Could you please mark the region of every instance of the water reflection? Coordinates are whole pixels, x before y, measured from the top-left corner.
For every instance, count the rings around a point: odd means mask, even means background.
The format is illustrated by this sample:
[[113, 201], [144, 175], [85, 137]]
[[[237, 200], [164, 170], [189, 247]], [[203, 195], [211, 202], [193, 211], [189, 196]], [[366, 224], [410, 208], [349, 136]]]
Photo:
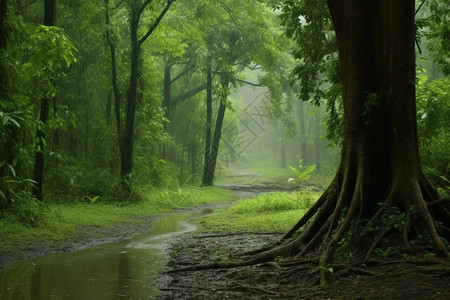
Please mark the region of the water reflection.
[[182, 221], [190, 217], [190, 214], [175, 214], [154, 223], [150, 232], [136, 236], [129, 240], [106, 244], [70, 253], [48, 255], [39, 257], [23, 262], [10, 265], [0, 273], [0, 299], [4, 300], [9, 299], [151, 299], [159, 292], [152, 285], [152, 281], [156, 274], [165, 264], [164, 257], [161, 250], [171, 236], [195, 230], [194, 226]]

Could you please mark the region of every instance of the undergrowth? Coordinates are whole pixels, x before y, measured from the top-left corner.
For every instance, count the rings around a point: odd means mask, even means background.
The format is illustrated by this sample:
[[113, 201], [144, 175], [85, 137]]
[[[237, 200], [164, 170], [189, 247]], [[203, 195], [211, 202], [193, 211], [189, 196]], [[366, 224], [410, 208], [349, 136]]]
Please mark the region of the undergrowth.
[[233, 200], [235, 195], [230, 191], [214, 187], [199, 188], [195, 187], [184, 187], [170, 190], [165, 190], [153, 188], [147, 188], [135, 191], [131, 201], [125, 202], [102, 202], [101, 198], [94, 202], [87, 201], [70, 204], [55, 203], [51, 204], [43, 204], [38, 207], [34, 208], [35, 213], [40, 215], [39, 224], [34, 223], [30, 220], [23, 220], [24, 216], [20, 216], [10, 213], [2, 213], [0, 220], [0, 252], [13, 252], [16, 247], [39, 241], [39, 242], [51, 244], [63, 240], [74, 238], [74, 233], [81, 227], [107, 227], [119, 222], [137, 223], [142, 221], [137, 217], [152, 216], [171, 211], [175, 209], [191, 207], [212, 202], [225, 202]]
[[239, 201], [227, 209], [218, 214], [212, 215], [201, 219], [197, 222], [201, 225], [199, 231], [206, 231], [259, 232], [283, 232], [288, 231], [316, 200], [320, 197], [320, 193], [308, 190], [290, 193], [282, 192], [274, 192], [266, 194], [262, 194], [254, 198]]

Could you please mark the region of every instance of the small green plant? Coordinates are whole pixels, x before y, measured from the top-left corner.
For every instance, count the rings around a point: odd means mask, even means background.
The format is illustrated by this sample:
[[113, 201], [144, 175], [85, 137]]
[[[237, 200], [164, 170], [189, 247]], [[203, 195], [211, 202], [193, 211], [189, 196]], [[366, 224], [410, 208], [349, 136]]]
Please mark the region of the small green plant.
[[380, 259], [385, 260], [393, 257], [397, 257], [400, 253], [399, 249], [395, 247], [389, 247], [385, 249], [380, 248], [376, 248], [374, 251], [375, 256]]
[[290, 182], [294, 181], [298, 184], [309, 179], [311, 175], [312, 172], [316, 169], [316, 165], [304, 166], [303, 165], [303, 161], [304, 160], [300, 159], [298, 169], [293, 167], [290, 165], [288, 165], [289, 169], [294, 173], [296, 177], [294, 178], [290, 178], [289, 181]]
[[278, 256], [273, 260], [276, 262], [284, 262], [285, 260], [286, 259], [282, 256]]
[[[377, 204], [385, 207], [385, 212], [382, 217], [382, 224], [383, 224], [389, 228], [387, 229], [394, 228], [400, 232], [403, 230], [405, 223], [406, 219], [405, 214], [404, 212], [401, 212], [399, 208], [395, 206], [388, 206], [384, 203], [381, 202]], [[410, 210], [413, 214], [414, 213], [415, 207], [411, 205]]]
[[100, 195], [99, 195], [92, 197], [86, 196], [87, 199], [88, 197], [89, 202], [93, 204], [94, 203], [100, 198]]

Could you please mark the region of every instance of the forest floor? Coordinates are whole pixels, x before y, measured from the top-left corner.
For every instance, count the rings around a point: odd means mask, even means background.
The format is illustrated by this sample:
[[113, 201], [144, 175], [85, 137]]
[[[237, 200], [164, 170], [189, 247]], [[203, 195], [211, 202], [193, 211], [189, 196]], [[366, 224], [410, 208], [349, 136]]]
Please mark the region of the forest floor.
[[[251, 257], [246, 253], [277, 242], [284, 234], [267, 232], [258, 234], [242, 232], [231, 233], [201, 232], [194, 232], [174, 238], [168, 245], [166, 252], [168, 262], [165, 271], [159, 274], [155, 283], [161, 293], [156, 299], [219, 299], [223, 300], [234, 299], [411, 299], [450, 299], [450, 261], [437, 258], [400, 260], [369, 261], [363, 266], [351, 266], [343, 264], [332, 265], [333, 271], [325, 285], [320, 286], [317, 262], [307, 263], [300, 261], [279, 260], [275, 262], [227, 269], [214, 269], [194, 271], [182, 271], [170, 272], [180, 268], [217, 262], [243, 261]], [[278, 190], [278, 186], [264, 186], [242, 187], [232, 184], [223, 187], [234, 190], [239, 199], [253, 197], [264, 192]]]
[[[234, 233], [196, 232], [182, 235], [171, 240], [166, 249], [167, 264], [165, 271], [159, 274], [155, 282], [161, 293], [157, 299], [334, 299], [450, 299], [450, 261], [434, 258], [417, 260], [381, 261], [372, 261], [364, 266], [333, 265], [333, 270], [327, 284], [320, 286], [318, 280], [317, 263], [306, 264], [299, 261], [279, 260], [275, 262], [236, 268], [195, 271], [165, 272], [187, 266], [222, 261], [241, 261], [247, 258], [243, 253], [274, 243], [283, 235], [279, 233]], [[118, 223], [111, 227], [101, 227], [83, 228], [79, 230], [76, 237], [51, 246], [34, 242], [23, 246], [12, 253], [0, 253], [0, 270], [9, 262], [21, 260], [44, 254], [67, 252], [89, 247], [102, 243], [126, 239], [134, 234], [147, 231], [156, 217], [145, 218], [139, 223]], [[256, 190], [247, 189], [240, 192], [240, 198], [251, 197], [267, 190]]]
[[324, 286], [319, 285], [316, 263], [305, 264], [298, 261], [280, 260], [276, 262], [228, 269], [215, 269], [195, 271], [166, 272], [183, 267], [220, 261], [240, 261], [246, 258], [243, 253], [277, 241], [282, 235], [267, 233], [258, 234], [238, 233], [233, 234], [219, 233], [192, 233], [175, 238], [167, 248], [168, 262], [165, 272], [158, 275], [156, 283], [161, 292], [157, 299], [327, 299], [450, 299], [450, 262], [437, 259], [419, 260], [373, 261], [362, 267], [350, 267], [343, 264], [333, 266], [333, 272], [328, 282]]
[[110, 242], [124, 240], [130, 238], [136, 234], [146, 232], [150, 228], [151, 224], [157, 217], [139, 217], [141, 222], [132, 223], [126, 222], [117, 223], [108, 227], [88, 227], [84, 226], [77, 229], [75, 234], [66, 239], [51, 243], [38, 241], [34, 240], [24, 244], [17, 244], [13, 252], [4, 252], [0, 251], [0, 271], [7, 265], [12, 262], [25, 260], [38, 256], [50, 254], [70, 252], [83, 249]]

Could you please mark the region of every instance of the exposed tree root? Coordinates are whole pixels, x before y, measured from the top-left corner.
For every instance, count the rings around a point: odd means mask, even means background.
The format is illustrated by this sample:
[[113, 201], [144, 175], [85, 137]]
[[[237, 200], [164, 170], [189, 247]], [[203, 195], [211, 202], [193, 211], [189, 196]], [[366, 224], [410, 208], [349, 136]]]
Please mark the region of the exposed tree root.
[[[365, 201], [371, 197], [362, 190], [367, 181], [361, 164], [355, 171], [351, 172], [353, 166], [349, 165], [344, 166], [344, 172], [339, 172], [333, 182], [319, 199], [303, 217], [273, 246], [245, 253], [252, 258], [238, 262], [216, 262], [208, 264], [188, 266], [168, 271], [169, 273], [181, 271], [194, 271], [210, 269], [241, 267], [266, 263], [280, 257], [296, 259], [285, 263], [276, 263], [276, 268], [296, 267], [305, 263], [315, 262], [316, 267], [320, 274], [321, 282], [325, 282], [328, 270], [327, 266], [331, 263], [338, 248], [344, 246], [351, 252], [355, 265], [348, 266], [345, 272], [355, 272], [371, 276], [377, 275], [356, 266], [368, 261], [377, 247], [395, 247], [403, 249], [402, 252], [413, 253], [417, 250], [411, 245], [410, 240], [426, 235], [431, 241], [436, 252], [444, 258], [449, 258], [449, 253], [437, 231], [449, 239], [449, 230], [445, 225], [449, 222], [441, 218], [447, 216], [443, 207], [449, 203], [438, 198], [437, 194], [428, 181], [398, 182], [392, 185], [382, 205], [370, 214], [364, 210]], [[441, 215], [437, 214], [437, 221], [444, 222], [437, 227], [430, 213], [429, 209], [444, 211]], [[289, 276], [294, 276], [299, 272], [293, 269]], [[303, 229], [297, 237], [293, 237], [302, 227]]]

